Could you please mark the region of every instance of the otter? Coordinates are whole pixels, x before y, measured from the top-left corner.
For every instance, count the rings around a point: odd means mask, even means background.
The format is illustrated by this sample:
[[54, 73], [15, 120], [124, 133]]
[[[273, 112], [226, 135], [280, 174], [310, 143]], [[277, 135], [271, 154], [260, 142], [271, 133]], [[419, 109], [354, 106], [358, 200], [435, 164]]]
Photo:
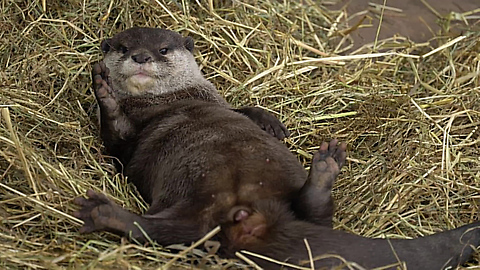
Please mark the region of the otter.
[[[134, 220], [143, 226], [146, 232], [161, 244], [188, 242], [194, 241], [210, 230], [226, 217], [231, 208], [238, 207], [249, 208], [252, 203], [259, 199], [272, 198], [292, 203], [292, 207], [296, 207], [301, 217], [307, 196], [299, 196], [307, 178], [306, 171], [289, 149], [265, 131], [269, 131], [279, 139], [288, 135], [285, 127], [273, 116], [256, 108], [232, 109], [221, 97], [211, 83], [202, 76], [192, 54], [194, 47], [193, 39], [165, 29], [145, 28], [131, 28], [101, 43], [105, 61], [93, 65], [92, 78], [94, 91], [100, 110], [100, 134], [108, 153], [117, 158], [124, 167], [123, 172], [134, 185], [150, 207], [144, 216], [130, 216], [117, 209], [100, 215], [109, 204], [105, 197], [87, 191], [88, 201], [76, 200], [84, 207], [76, 214], [87, 222], [81, 231], [88, 231], [112, 228], [123, 228], [120, 233], [140, 232], [133, 227]], [[107, 219], [105, 225], [101, 222], [106, 216], [121, 213], [120, 225], [114, 223], [112, 218]], [[339, 144], [340, 154], [339, 167], [344, 164], [346, 144]], [[188, 225], [190, 233], [164, 233], [171, 229], [183, 228]], [[143, 237], [138, 233], [132, 233], [137, 238]]]
[[[321, 242], [339, 243], [338, 248], [331, 244], [316, 250], [318, 254], [336, 247], [340, 255], [365, 254], [362, 240], [332, 229], [333, 201], [331, 195], [331, 188], [346, 160], [346, 145], [335, 140], [320, 145], [320, 151], [314, 155], [309, 175], [287, 147], [277, 139], [287, 135], [286, 130], [276, 118], [258, 108], [232, 109], [200, 73], [192, 54], [194, 44], [192, 39], [164, 29], [144, 28], [130, 28], [103, 42], [101, 47], [105, 55], [104, 61], [94, 65], [92, 69], [93, 88], [100, 110], [100, 134], [108, 152], [123, 164], [123, 172], [150, 206], [144, 215], [135, 214], [110, 201], [105, 194], [89, 190], [86, 198], [80, 197], [74, 200], [82, 208], [73, 214], [85, 222], [80, 232], [109, 231], [145, 242], [151, 239], [162, 245], [194, 242], [216, 226], [221, 224], [226, 236], [218, 236], [226, 253], [239, 247], [268, 252], [271, 243], [273, 256], [285, 260], [284, 239], [297, 243], [301, 237], [310, 235], [288, 231], [285, 238], [276, 229], [295, 230], [289, 225], [298, 223], [305, 224], [305, 232], [320, 233], [319, 238], [311, 238], [321, 246]], [[367, 263], [385, 262], [373, 255], [389, 252], [382, 244], [371, 248], [368, 258], [351, 257]], [[447, 232], [436, 244], [446, 244], [461, 241], [457, 234]], [[472, 253], [468, 248], [460, 259], [456, 248], [445, 252], [462, 262]], [[272, 209], [272, 215], [267, 215], [268, 208], [260, 202], [268, 202], [281, 210]], [[418, 253], [416, 258], [435, 259]], [[348, 249], [349, 239], [356, 243]], [[295, 258], [304, 258], [296, 250]], [[257, 238], [266, 241], [259, 244]], [[378, 243], [390, 240], [378, 239]]]

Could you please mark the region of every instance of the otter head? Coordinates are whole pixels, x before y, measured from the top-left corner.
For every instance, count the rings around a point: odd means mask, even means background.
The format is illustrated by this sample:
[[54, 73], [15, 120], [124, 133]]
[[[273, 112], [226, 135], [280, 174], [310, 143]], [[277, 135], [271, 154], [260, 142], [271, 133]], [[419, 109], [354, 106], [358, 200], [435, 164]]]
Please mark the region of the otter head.
[[106, 65], [110, 70], [110, 75], [112, 79], [113, 89], [120, 95], [139, 95], [147, 93], [156, 94], [161, 94], [178, 90], [191, 85], [194, 80], [204, 80], [192, 54], [194, 47], [194, 40], [190, 37], [184, 37], [177, 33], [164, 29], [135, 27], [126, 30], [114, 36], [113, 38], [104, 40], [101, 44], [101, 48], [104, 54], [104, 61]]

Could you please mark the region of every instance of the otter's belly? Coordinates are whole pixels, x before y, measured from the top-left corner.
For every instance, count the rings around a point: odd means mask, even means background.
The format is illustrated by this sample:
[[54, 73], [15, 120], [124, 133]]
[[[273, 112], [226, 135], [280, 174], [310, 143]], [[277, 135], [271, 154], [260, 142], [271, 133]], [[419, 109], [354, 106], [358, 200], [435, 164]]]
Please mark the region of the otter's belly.
[[215, 213], [221, 212], [235, 205], [248, 205], [259, 199], [270, 198], [289, 199], [295, 191], [299, 190], [306, 179], [306, 171], [287, 147], [261, 129], [249, 119], [237, 113], [218, 106], [202, 106], [191, 110], [184, 110], [180, 113], [171, 115], [166, 119], [151, 124], [150, 131], [141, 137], [131, 160], [127, 166], [126, 174], [134, 183], [147, 202], [167, 208], [181, 201], [195, 202], [195, 205], [204, 211]]

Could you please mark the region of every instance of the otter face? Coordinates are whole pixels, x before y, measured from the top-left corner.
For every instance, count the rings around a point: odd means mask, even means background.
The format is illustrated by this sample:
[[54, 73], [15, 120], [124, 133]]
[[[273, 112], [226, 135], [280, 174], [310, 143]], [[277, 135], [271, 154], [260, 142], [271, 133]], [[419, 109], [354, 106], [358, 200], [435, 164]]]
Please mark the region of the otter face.
[[136, 28], [129, 29], [114, 36], [113, 38], [104, 40], [101, 45], [102, 50], [104, 54], [104, 61], [106, 65], [110, 70], [110, 75], [112, 79], [113, 89], [121, 95], [140, 95], [145, 93], [160, 94], [174, 91], [181, 88], [186, 78], [202, 77], [194, 58], [192, 52], [194, 48], [194, 43], [191, 37], [183, 37], [177, 33], [165, 29], [149, 28]]

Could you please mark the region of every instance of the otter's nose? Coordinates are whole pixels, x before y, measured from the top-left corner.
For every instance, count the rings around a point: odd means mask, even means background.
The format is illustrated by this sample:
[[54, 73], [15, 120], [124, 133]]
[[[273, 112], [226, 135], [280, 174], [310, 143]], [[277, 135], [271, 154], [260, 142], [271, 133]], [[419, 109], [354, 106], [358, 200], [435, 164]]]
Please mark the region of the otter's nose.
[[131, 58], [136, 62], [140, 64], [146, 63], [151, 61], [152, 59], [153, 58], [149, 55], [145, 53], [140, 53], [138, 54], [132, 55]]

